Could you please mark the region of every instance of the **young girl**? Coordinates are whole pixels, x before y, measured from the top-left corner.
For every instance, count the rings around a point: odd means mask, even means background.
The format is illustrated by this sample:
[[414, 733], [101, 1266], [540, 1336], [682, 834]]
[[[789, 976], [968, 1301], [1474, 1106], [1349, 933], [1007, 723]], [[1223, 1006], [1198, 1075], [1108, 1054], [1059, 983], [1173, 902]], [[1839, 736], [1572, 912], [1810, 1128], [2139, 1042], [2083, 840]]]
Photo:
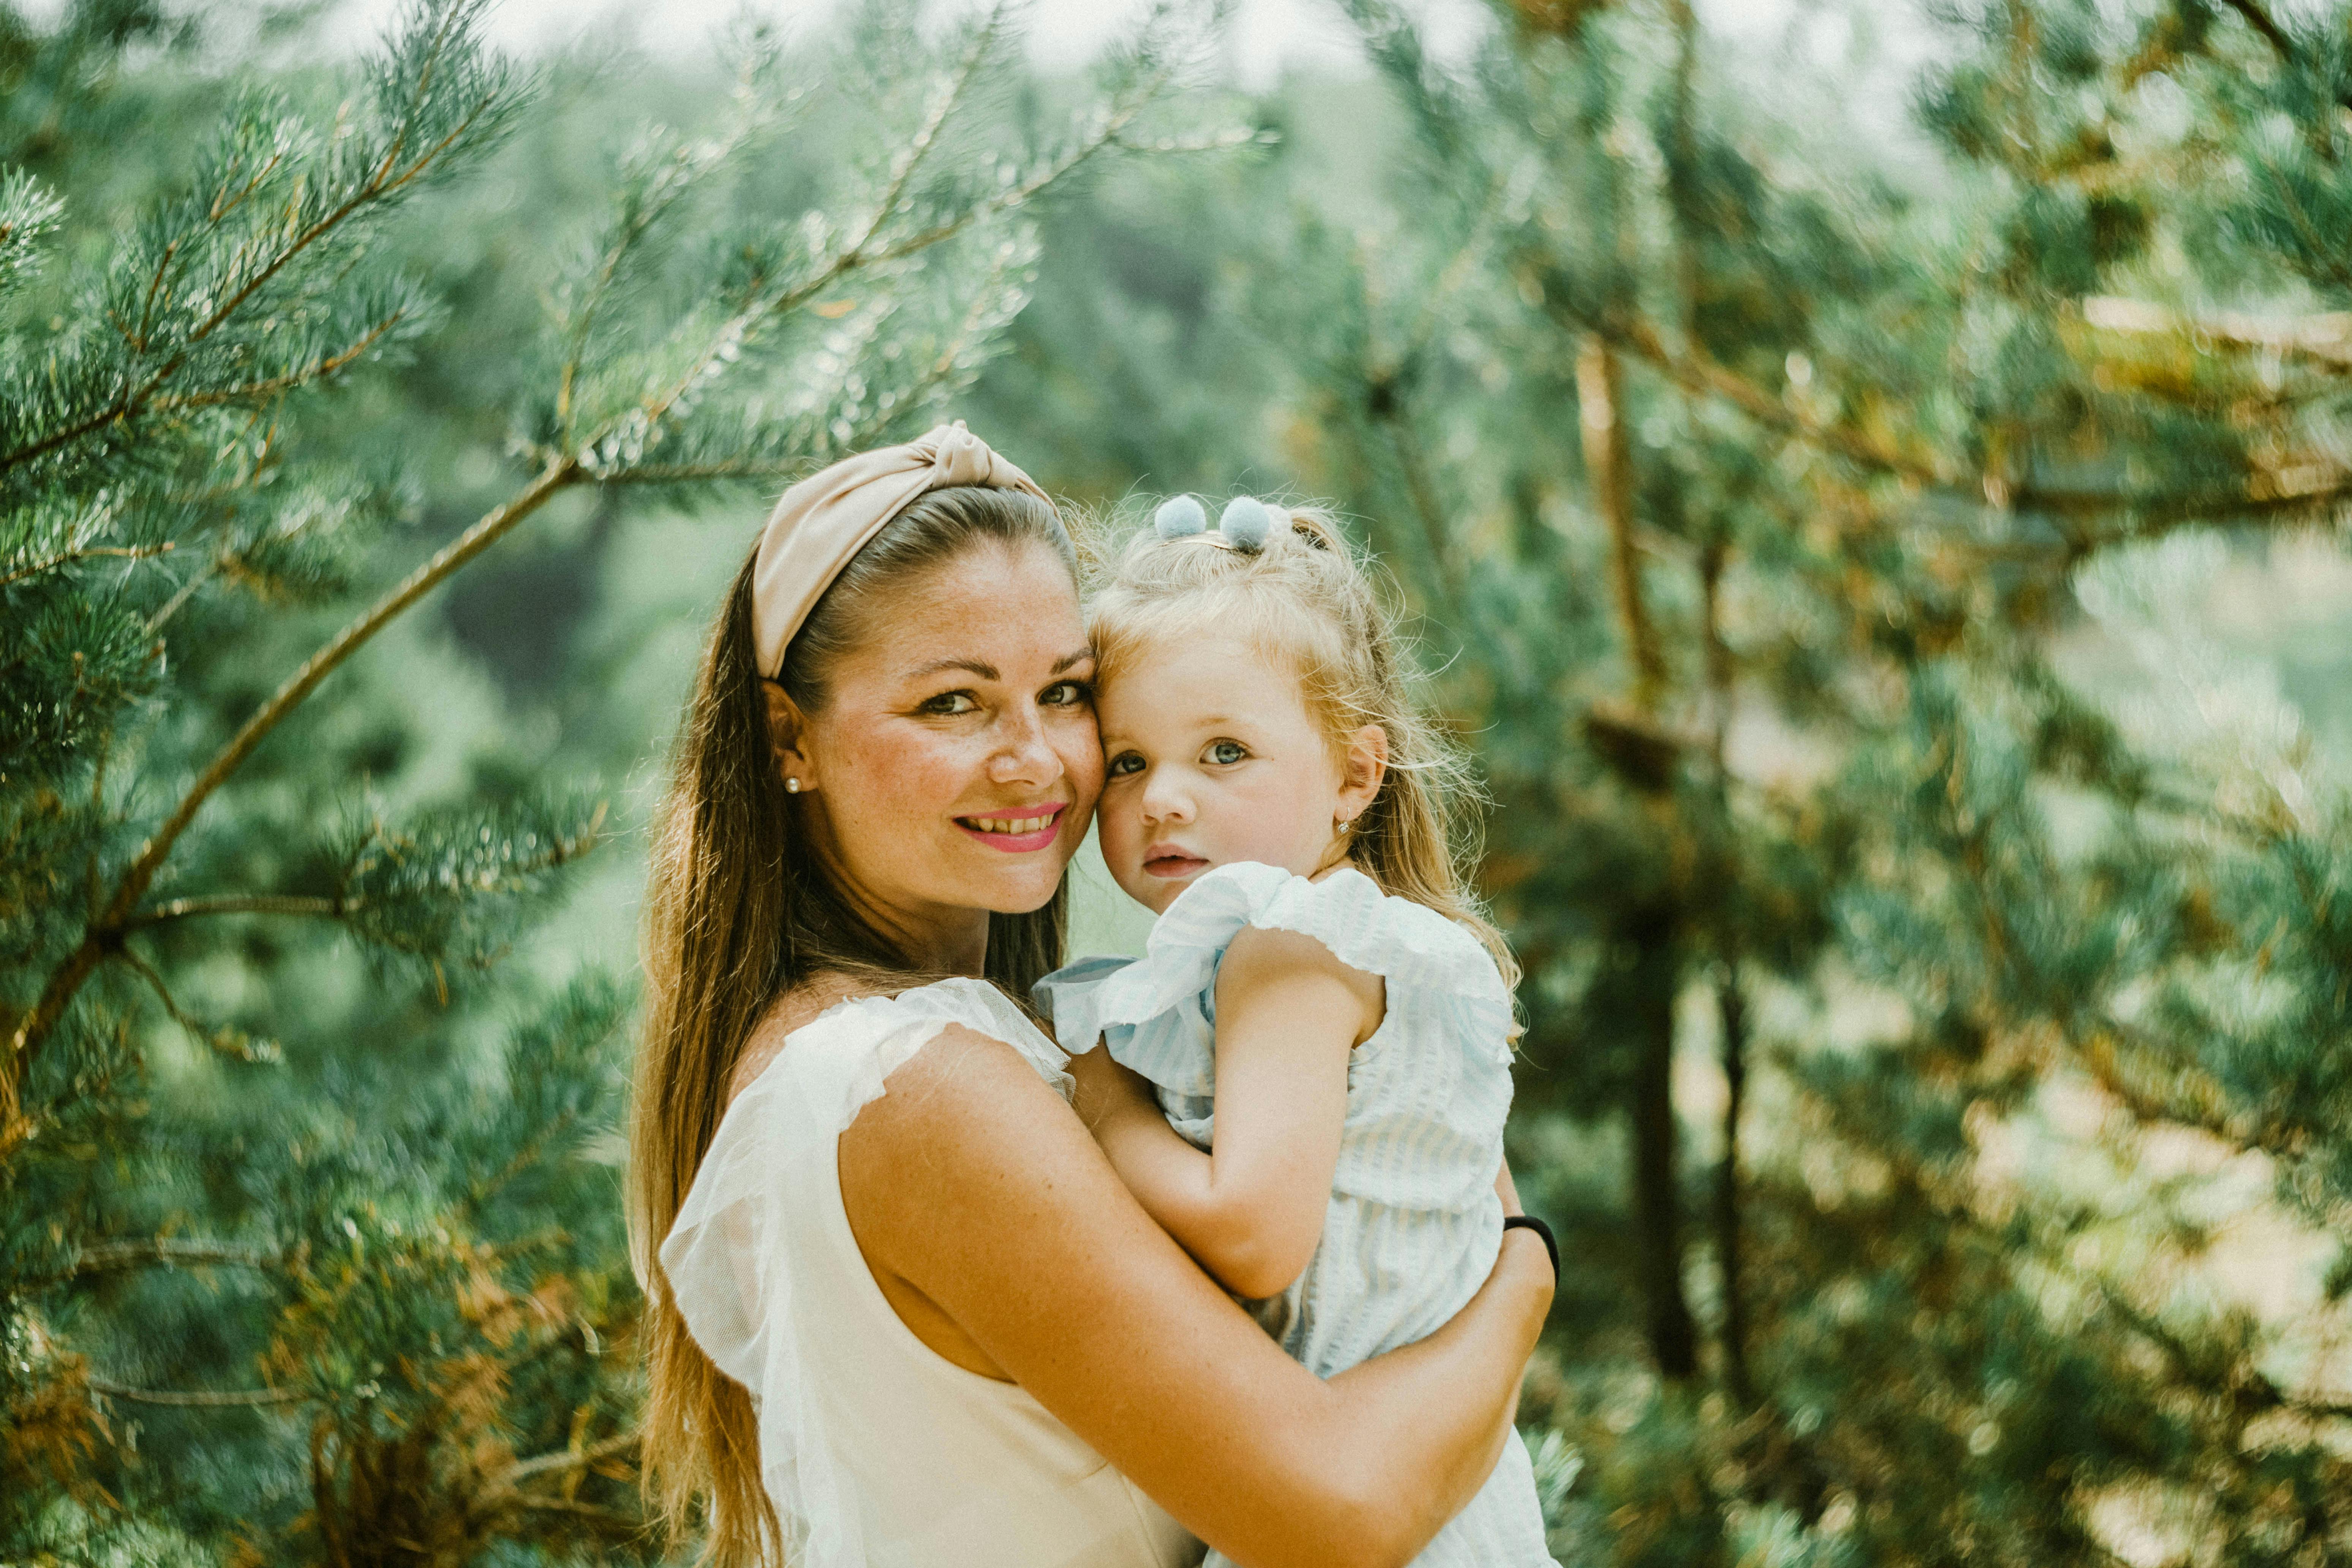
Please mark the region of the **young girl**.
[[[1120, 888], [1160, 915], [1140, 961], [1091, 959], [1054, 973], [1037, 986], [1064, 1050], [1081, 1058], [1100, 1047], [1155, 1088], [1158, 1110], [1139, 1095], [1089, 1092], [1080, 1101], [1102, 1149], [1145, 1208], [1311, 1370], [1325, 1377], [1432, 1332], [1475, 1293], [1496, 1260], [1504, 1222], [1496, 1184], [1510, 1090], [1512, 963], [1499, 936], [1476, 912], [1450, 853], [1448, 810], [1460, 763], [1407, 698], [1391, 626], [1364, 572], [1327, 519], [1237, 498], [1213, 531], [1198, 500], [1180, 496], [1126, 550], [1090, 607], [1107, 777], [1097, 813], [1102, 855]], [[1514, 1432], [1490, 1480], [1416, 1563], [1507, 1568], [1549, 1564], [1528, 1455]]]

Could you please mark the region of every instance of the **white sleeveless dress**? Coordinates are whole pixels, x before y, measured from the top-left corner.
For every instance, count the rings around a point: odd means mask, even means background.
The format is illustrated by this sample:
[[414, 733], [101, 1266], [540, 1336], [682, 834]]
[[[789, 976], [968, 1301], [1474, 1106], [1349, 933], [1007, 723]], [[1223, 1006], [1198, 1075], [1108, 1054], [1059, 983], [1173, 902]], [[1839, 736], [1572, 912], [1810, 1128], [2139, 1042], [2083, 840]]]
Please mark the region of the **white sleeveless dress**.
[[[1386, 1009], [1379, 1029], [1353, 1050], [1349, 1063], [1341, 1144], [1319, 1243], [1305, 1271], [1282, 1295], [1245, 1304], [1291, 1356], [1324, 1378], [1433, 1333], [1465, 1304], [1492, 1272], [1504, 1219], [1494, 1186], [1511, 1092], [1511, 997], [1492, 958], [1465, 929], [1427, 907], [1384, 894], [1367, 876], [1346, 868], [1315, 882], [1271, 866], [1243, 862], [1215, 867], [1191, 883], [1154, 924], [1142, 959], [1086, 959], [1050, 974], [1035, 988], [1064, 1049], [1076, 1056], [1105, 1040], [1114, 1058], [1150, 1081], [1172, 1129], [1204, 1152], [1214, 1141], [1215, 976], [1228, 944], [1246, 926], [1295, 931], [1318, 940], [1345, 964], [1384, 978]], [[1530, 1457], [1515, 1433], [1485, 1487], [1414, 1561], [1417, 1568], [1550, 1568]]]
[[885, 1077], [951, 1023], [1010, 1043], [1067, 1098], [1062, 1054], [992, 985], [954, 978], [889, 997], [848, 1001], [797, 1030], [725, 1114], [659, 1259], [692, 1336], [723, 1372], [750, 1389], [757, 1410], [762, 1479], [785, 1530], [790, 1568], [1175, 1568], [1197, 1562], [1201, 1548], [1185, 1531], [1019, 1386], [977, 1374], [938, 1355], [905, 1326], [872, 1277], [847, 1223], [838, 1179], [837, 1137], [885, 1088]]

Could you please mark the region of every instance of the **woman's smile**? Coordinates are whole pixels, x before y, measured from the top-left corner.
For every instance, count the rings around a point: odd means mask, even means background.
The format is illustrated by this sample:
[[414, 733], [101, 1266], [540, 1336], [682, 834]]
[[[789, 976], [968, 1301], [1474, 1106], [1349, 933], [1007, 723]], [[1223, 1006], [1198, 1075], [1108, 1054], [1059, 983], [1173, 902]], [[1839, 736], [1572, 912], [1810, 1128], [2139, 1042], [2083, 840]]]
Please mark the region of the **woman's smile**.
[[1004, 853], [1029, 853], [1052, 846], [1059, 833], [1059, 819], [1067, 807], [1066, 802], [1045, 805], [1014, 808], [986, 816], [959, 816], [954, 819], [958, 826], [975, 839]]

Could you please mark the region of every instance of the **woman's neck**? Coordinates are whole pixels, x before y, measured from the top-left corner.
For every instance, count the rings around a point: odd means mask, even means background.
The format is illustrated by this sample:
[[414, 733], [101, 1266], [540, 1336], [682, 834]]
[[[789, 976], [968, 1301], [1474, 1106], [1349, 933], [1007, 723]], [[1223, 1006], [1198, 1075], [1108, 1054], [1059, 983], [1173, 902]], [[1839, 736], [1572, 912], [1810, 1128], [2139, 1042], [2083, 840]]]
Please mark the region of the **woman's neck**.
[[918, 910], [890, 907], [875, 899], [852, 892], [859, 914], [915, 972], [980, 976], [984, 973], [989, 930], [989, 912], [983, 909], [929, 905]]
[[928, 972], [980, 977], [984, 973], [989, 927], [987, 910], [950, 910], [957, 918], [954, 921], [925, 922], [924, 927], [894, 930], [892, 934], [914, 967]]
[[856, 916], [916, 973], [980, 976], [984, 973], [990, 919], [987, 909], [924, 902], [898, 902], [860, 883], [851, 873], [823, 826], [813, 837], [829, 879]]

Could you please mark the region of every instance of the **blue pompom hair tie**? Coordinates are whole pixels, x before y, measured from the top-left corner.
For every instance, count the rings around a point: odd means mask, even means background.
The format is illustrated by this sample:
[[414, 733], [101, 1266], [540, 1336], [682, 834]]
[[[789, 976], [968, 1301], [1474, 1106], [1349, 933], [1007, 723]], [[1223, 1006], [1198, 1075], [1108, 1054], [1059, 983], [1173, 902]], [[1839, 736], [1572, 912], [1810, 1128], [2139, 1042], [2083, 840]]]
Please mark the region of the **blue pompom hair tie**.
[[1273, 527], [1273, 513], [1263, 502], [1254, 497], [1239, 496], [1229, 500], [1220, 517], [1218, 530], [1233, 547], [1249, 552], [1260, 552], [1265, 546]]
[[1161, 503], [1153, 515], [1153, 528], [1160, 537], [1168, 541], [1199, 535], [1211, 542], [1247, 553], [1262, 552], [1274, 529], [1275, 511], [1257, 498], [1238, 495], [1227, 502], [1213, 531], [1210, 530], [1204, 507], [1197, 498], [1187, 494], [1174, 497]]
[[1170, 540], [1202, 533], [1207, 530], [1207, 515], [1201, 502], [1190, 493], [1174, 497], [1161, 503], [1153, 515], [1153, 525], [1160, 537]]

